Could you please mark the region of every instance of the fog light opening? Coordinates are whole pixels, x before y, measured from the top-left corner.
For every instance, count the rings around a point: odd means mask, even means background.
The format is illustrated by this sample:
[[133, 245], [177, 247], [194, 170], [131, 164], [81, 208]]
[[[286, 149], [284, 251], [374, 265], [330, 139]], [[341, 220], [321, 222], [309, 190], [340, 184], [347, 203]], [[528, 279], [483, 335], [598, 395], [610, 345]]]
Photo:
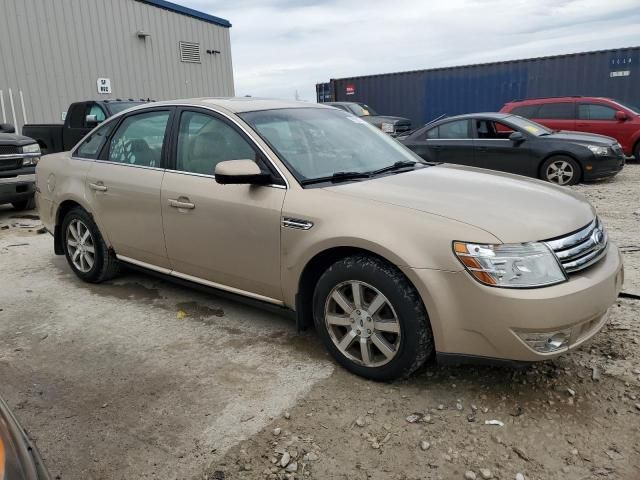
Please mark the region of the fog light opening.
[[542, 353], [551, 353], [566, 348], [569, 344], [571, 336], [571, 329], [565, 329], [565, 330], [549, 332], [517, 332], [518, 336], [531, 348], [536, 351]]

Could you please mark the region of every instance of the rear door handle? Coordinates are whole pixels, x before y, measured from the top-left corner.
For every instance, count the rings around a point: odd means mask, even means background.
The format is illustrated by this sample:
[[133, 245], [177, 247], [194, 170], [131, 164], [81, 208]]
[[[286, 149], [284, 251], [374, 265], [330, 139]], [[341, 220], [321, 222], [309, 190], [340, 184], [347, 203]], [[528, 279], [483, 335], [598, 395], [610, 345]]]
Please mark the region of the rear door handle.
[[188, 201], [188, 199], [181, 200], [179, 199], [168, 199], [168, 205], [171, 207], [181, 209], [193, 209], [195, 208], [195, 204]]
[[108, 190], [108, 187], [106, 186], [101, 182], [96, 182], [98, 183], [89, 183], [89, 186], [92, 190], [100, 192], [104, 192]]
[[443, 147], [441, 146], [435, 145], [430, 147], [433, 148], [431, 149], [438, 151], [442, 150]]
[[476, 150], [483, 151], [487, 151], [490, 149], [487, 147], [476, 147]]

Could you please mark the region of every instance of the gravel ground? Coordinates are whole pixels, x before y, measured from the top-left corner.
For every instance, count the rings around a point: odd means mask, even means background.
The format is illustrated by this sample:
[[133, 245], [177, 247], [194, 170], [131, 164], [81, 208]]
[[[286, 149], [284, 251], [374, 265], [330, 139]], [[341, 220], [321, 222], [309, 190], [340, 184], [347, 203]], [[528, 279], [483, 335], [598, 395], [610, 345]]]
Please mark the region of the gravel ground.
[[[407, 381], [385, 384], [369, 382], [344, 372], [329, 359], [313, 332], [296, 336], [293, 322], [268, 313], [138, 274], [125, 274], [107, 285], [89, 286], [76, 280], [61, 257], [53, 257], [51, 237], [39, 234], [37, 219], [11, 218], [15, 213], [7, 208], [0, 213], [0, 392], [35, 438], [53, 474], [63, 479], [178, 478], [191, 480], [307, 478], [312, 479], [589, 479], [596, 478], [637, 480], [640, 476], [640, 301], [621, 297], [603, 331], [587, 346], [559, 359], [522, 370], [473, 367], [442, 368], [431, 364]], [[614, 180], [574, 187], [591, 198], [614, 241], [624, 252], [627, 293], [640, 295], [640, 165], [630, 164]]]

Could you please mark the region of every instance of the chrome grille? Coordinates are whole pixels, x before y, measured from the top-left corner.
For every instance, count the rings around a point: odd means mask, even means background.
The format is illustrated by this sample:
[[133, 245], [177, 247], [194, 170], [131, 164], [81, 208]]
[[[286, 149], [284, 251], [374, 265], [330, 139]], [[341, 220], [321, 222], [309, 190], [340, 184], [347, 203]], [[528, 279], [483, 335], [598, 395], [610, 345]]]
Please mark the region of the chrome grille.
[[578, 231], [566, 236], [544, 242], [551, 248], [562, 265], [566, 273], [576, 272], [584, 269], [592, 265], [601, 259], [606, 253], [608, 245], [608, 238], [606, 232], [603, 227], [598, 218], [596, 218], [589, 224]]

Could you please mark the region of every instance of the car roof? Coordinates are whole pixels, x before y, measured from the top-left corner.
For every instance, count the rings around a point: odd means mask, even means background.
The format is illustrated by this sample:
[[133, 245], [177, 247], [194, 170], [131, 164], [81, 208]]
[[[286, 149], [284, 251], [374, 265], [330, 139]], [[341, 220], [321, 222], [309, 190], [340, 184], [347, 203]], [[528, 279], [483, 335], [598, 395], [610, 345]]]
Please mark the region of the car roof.
[[138, 109], [142, 109], [146, 107], [154, 107], [166, 105], [185, 105], [197, 107], [219, 107], [234, 113], [240, 113], [254, 111], [295, 108], [332, 108], [329, 106], [307, 102], [248, 97], [205, 97], [203, 98], [179, 99], [175, 100], [155, 102], [137, 107]]
[[606, 97], [588, 96], [557, 96], [555, 97], [543, 97], [533, 98], [519, 99], [515, 99], [506, 103], [511, 104], [534, 104], [553, 103], [557, 103], [580, 100], [588, 100], [586, 101], [595, 100], [601, 101], [616, 102], [610, 98]]
[[452, 120], [473, 119], [496, 119], [494, 120], [505, 119], [514, 115], [510, 113], [490, 112], [483, 112], [477, 113], [465, 114], [454, 116], [447, 117], [433, 123], [436, 124], [447, 122]]

